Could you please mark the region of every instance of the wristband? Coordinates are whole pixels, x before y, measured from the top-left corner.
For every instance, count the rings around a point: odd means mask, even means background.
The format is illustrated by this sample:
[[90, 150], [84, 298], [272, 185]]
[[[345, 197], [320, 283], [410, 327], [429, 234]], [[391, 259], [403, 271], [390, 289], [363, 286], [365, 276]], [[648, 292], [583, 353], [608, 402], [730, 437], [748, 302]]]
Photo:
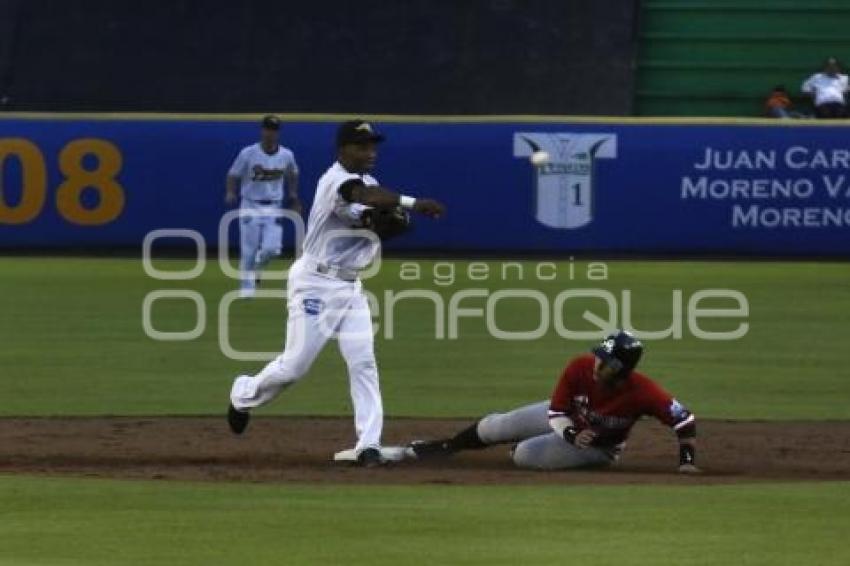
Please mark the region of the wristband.
[[563, 436], [566, 441], [574, 445], [578, 431], [576, 427], [572, 426], [567, 426], [563, 431]]
[[399, 204], [402, 208], [411, 209], [415, 206], [416, 200], [415, 198], [410, 196], [400, 195], [399, 198]]
[[695, 450], [694, 446], [690, 444], [686, 444], [682, 443], [679, 447], [679, 465], [693, 465], [695, 462]]

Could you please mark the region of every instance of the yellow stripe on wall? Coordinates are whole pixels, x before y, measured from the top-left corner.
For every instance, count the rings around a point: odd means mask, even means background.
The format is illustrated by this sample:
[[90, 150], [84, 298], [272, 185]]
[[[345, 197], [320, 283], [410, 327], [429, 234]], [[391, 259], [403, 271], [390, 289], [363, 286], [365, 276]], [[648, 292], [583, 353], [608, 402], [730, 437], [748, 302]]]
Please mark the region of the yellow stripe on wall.
[[[286, 122], [327, 122], [334, 123], [356, 118], [385, 123], [436, 123], [481, 124], [512, 122], [548, 124], [571, 123], [641, 125], [750, 125], [784, 127], [850, 127], [850, 120], [784, 120], [765, 118], [725, 117], [645, 117], [512, 115], [421, 115], [278, 113], [279, 117]], [[199, 113], [106, 112], [1, 112], [0, 122], [6, 119], [29, 120], [98, 121], [126, 120], [131, 121], [215, 121], [258, 122], [262, 113], [251, 114]]]

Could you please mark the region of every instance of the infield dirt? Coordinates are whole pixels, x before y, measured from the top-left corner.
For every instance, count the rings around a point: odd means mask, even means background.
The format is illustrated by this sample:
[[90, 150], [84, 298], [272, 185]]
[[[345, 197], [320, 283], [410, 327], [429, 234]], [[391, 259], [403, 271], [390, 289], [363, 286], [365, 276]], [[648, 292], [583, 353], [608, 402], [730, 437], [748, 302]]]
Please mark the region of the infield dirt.
[[[638, 423], [620, 462], [610, 469], [591, 471], [538, 472], [515, 469], [508, 456], [509, 445], [460, 454], [447, 460], [425, 462], [407, 461], [383, 468], [367, 470], [332, 462], [333, 453], [353, 446], [353, 424], [350, 418], [294, 417], [255, 417], [244, 437], [233, 437], [223, 417], [145, 417], [0, 418], [0, 473], [63, 474], [100, 477], [223, 481], [392, 484], [527, 484], [551, 483], [608, 484], [708, 484], [759, 481], [804, 481], [850, 480], [850, 422], [794, 422], [700, 421], [698, 461], [705, 473], [691, 478], [676, 474], [677, 450], [674, 436], [665, 428], [651, 421]], [[384, 441], [386, 445], [403, 445], [411, 440], [449, 435], [472, 421], [468, 420], [391, 419], [386, 422]]]

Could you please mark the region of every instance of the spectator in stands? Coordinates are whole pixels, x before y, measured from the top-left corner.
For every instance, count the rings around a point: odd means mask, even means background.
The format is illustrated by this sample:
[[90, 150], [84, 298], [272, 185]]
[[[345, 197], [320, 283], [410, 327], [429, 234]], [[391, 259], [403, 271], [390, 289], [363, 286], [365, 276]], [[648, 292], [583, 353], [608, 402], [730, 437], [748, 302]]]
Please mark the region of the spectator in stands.
[[792, 111], [793, 105], [784, 86], [780, 85], [775, 87], [765, 102], [765, 112], [768, 117], [784, 119], [800, 117], [798, 113]]
[[824, 64], [823, 72], [814, 74], [805, 81], [802, 86], [802, 92], [813, 96], [816, 117], [823, 119], [833, 119], [847, 117], [845, 94], [848, 90], [848, 76], [840, 73], [841, 69], [838, 60], [833, 57], [829, 57]]

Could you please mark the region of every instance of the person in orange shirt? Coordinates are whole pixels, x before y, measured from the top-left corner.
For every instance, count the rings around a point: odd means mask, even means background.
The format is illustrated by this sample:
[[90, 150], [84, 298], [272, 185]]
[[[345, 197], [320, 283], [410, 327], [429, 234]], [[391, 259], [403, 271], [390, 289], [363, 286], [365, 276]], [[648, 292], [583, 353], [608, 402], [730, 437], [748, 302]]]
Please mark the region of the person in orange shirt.
[[793, 104], [789, 97], [787, 92], [784, 86], [780, 85], [774, 88], [765, 102], [765, 112], [768, 117], [784, 119], [799, 117], [798, 114], [792, 111]]

